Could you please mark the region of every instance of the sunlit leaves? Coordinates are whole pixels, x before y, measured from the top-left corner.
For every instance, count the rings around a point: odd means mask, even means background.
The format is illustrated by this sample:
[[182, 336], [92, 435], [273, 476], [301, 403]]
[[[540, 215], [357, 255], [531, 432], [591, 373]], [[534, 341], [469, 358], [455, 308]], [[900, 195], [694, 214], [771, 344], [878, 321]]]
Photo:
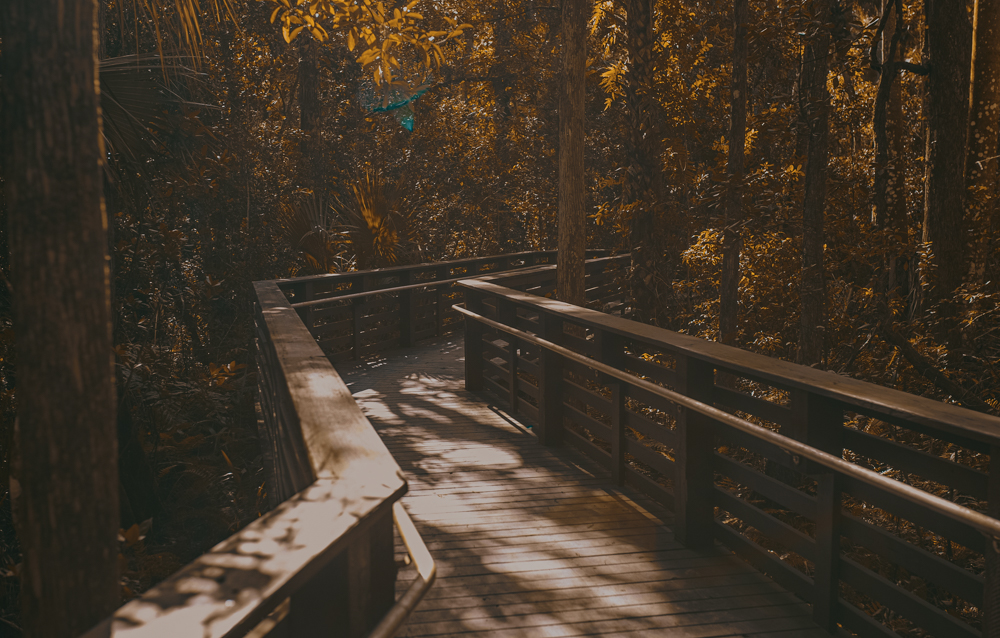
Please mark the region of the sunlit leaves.
[[413, 1], [401, 8], [387, 9], [384, 3], [367, 0], [270, 0], [277, 5], [271, 15], [271, 22], [280, 22], [284, 39], [290, 43], [306, 29], [315, 40], [322, 42], [328, 40], [331, 32], [346, 32], [348, 49], [353, 52], [361, 45], [362, 49], [357, 59], [376, 84], [393, 81], [393, 68], [399, 68], [400, 64], [393, 50], [402, 47], [408, 47], [428, 70], [439, 68], [445, 60], [442, 44], [463, 34], [472, 25], [462, 24], [446, 16], [449, 30], [426, 30], [418, 24], [424, 16], [412, 10], [419, 0]]

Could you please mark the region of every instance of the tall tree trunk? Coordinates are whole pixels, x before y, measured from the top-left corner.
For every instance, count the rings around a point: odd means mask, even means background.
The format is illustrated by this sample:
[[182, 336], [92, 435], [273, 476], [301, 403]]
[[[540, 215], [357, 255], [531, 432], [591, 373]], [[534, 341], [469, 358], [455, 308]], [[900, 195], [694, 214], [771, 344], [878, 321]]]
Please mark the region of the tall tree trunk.
[[[964, 230], [965, 174], [969, 105], [969, 86], [972, 28], [962, 2], [960, 11], [953, 0], [925, 0], [925, 15], [927, 30], [925, 45], [926, 61], [931, 69], [927, 77], [927, 121], [924, 224], [923, 241], [930, 245], [933, 255], [924, 274], [931, 283], [928, 300], [933, 303], [949, 297], [962, 282], [964, 271]], [[942, 316], [953, 316], [953, 311], [943, 307]], [[950, 329], [945, 320], [941, 326], [942, 334]]]
[[892, 150], [888, 122], [888, 116], [891, 110], [890, 103], [895, 92], [898, 101], [897, 79], [898, 71], [897, 61], [900, 53], [901, 28], [897, 30], [898, 10], [902, 3], [897, 0], [884, 0], [882, 14], [881, 67], [873, 117], [875, 156], [874, 202], [872, 213], [873, 224], [880, 229], [889, 225], [891, 200], [899, 199], [903, 194], [894, 192], [895, 184], [892, 178], [895, 171], [892, 165]]
[[824, 264], [824, 222], [828, 165], [828, 145], [830, 96], [827, 88], [828, 62], [831, 40], [830, 28], [832, 13], [832, 0], [814, 0], [813, 7], [816, 31], [806, 47], [803, 66], [802, 87], [803, 107], [808, 134], [807, 159], [803, 213], [802, 266], [800, 295], [801, 311], [800, 339], [798, 354], [799, 362], [808, 365], [820, 364], [823, 360], [826, 317], [825, 305], [826, 299]]
[[971, 70], [972, 79], [966, 179], [970, 205], [968, 225], [975, 230], [973, 245], [973, 270], [976, 281], [985, 281], [985, 269], [995, 238], [993, 231], [999, 228], [992, 223], [997, 213], [998, 146], [1000, 142], [1000, 0], [976, 0], [974, 18]]
[[319, 71], [318, 62], [319, 44], [314, 41], [311, 36], [305, 36], [299, 45], [298, 82], [300, 118], [300, 128], [302, 135], [302, 154], [301, 177], [308, 189], [318, 189], [321, 174], [319, 144], [320, 100], [319, 102]]
[[728, 163], [729, 185], [726, 213], [726, 225], [723, 241], [723, 260], [720, 281], [720, 342], [735, 345], [738, 341], [738, 310], [740, 273], [739, 266], [742, 237], [738, 226], [743, 218], [742, 204], [747, 108], [747, 79], [748, 49], [746, 27], [748, 19], [748, 9], [747, 0], [733, 0], [733, 24], [734, 30], [732, 71], [731, 120]]
[[661, 204], [658, 200], [654, 186], [659, 162], [656, 151], [653, 119], [657, 106], [651, 92], [654, 83], [653, 38], [653, 4], [651, 0], [622, 0], [627, 13], [627, 47], [629, 58], [628, 82], [624, 96], [630, 124], [629, 136], [626, 143], [628, 169], [623, 200], [630, 213], [629, 243], [631, 252], [630, 293], [635, 318], [659, 323], [657, 318], [661, 303], [660, 276], [664, 268], [662, 246], [658, 245], [655, 226], [660, 217]]
[[884, 0], [882, 7], [881, 67], [873, 117], [875, 156], [875, 175], [873, 193], [872, 224], [877, 228], [887, 230], [894, 238], [891, 250], [884, 256], [883, 275], [880, 281], [881, 294], [905, 296], [909, 285], [909, 276], [906, 268], [909, 258], [901, 249], [907, 244], [908, 228], [906, 220], [905, 177], [902, 166], [904, 130], [899, 78], [899, 63], [902, 57], [902, 0]]
[[77, 636], [108, 615], [120, 604], [117, 563], [119, 517], [114, 378], [110, 314], [107, 225], [102, 198], [102, 142], [97, 77], [96, 0], [4, 0], [0, 5], [0, 36], [3, 40], [0, 135], [10, 242], [17, 350], [18, 412], [15, 467], [11, 483], [23, 560], [21, 596], [25, 634], [37, 638]]
[[514, 213], [510, 204], [511, 192], [510, 186], [512, 165], [509, 138], [511, 128], [513, 76], [509, 65], [512, 57], [510, 49], [511, 39], [511, 30], [507, 21], [507, 6], [502, 4], [497, 9], [495, 32], [494, 60], [490, 70], [495, 103], [494, 114], [494, 151], [497, 174], [497, 190], [493, 198], [496, 203], [498, 215], [497, 242], [502, 252], [514, 252], [524, 248], [525, 236], [525, 229], [514, 217]]
[[587, 23], [590, 4], [589, 0], [562, 0], [562, 68], [559, 110], [559, 211], [557, 281], [558, 296], [561, 300], [580, 305], [585, 304], [584, 271], [585, 245], [585, 182], [584, 178], [585, 80]]

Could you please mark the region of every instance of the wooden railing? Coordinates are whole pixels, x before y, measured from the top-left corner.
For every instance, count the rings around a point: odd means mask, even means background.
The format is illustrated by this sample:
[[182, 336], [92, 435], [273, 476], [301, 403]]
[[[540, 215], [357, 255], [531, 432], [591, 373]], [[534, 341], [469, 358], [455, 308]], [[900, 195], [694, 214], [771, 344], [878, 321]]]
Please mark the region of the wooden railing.
[[[137, 599], [123, 606], [110, 618], [86, 634], [86, 638], [117, 636], [232, 638], [240, 636], [390, 638], [434, 580], [434, 563], [399, 500], [408, 488], [401, 471], [276, 281], [256, 282], [257, 303], [255, 316], [260, 415], [259, 425], [272, 510]], [[395, 600], [394, 523], [419, 573], [403, 597]]]
[[[281, 280], [275, 282], [291, 301], [306, 326], [332, 361], [360, 358], [388, 349], [413, 345], [421, 340], [444, 335], [461, 327], [460, 316], [450, 308], [459, 300], [461, 293], [454, 287], [458, 280], [469, 277], [556, 262], [556, 251], [536, 251], [396, 267], [365, 271], [340, 273]], [[589, 250], [588, 257], [603, 256], [607, 251]]]
[[466, 388], [487, 393], [531, 424], [543, 444], [570, 443], [606, 467], [616, 481], [634, 486], [673, 511], [676, 537], [692, 548], [706, 547], [718, 541], [812, 604], [816, 621], [834, 633], [838, 624], [861, 636], [891, 636], [884, 622], [910, 623], [928, 635], [949, 637], [1000, 636], [1000, 523], [992, 518], [1000, 508], [1000, 423], [998, 418], [518, 291], [546, 290], [555, 274], [540, 275], [526, 287], [523, 273], [462, 282], [465, 293]]

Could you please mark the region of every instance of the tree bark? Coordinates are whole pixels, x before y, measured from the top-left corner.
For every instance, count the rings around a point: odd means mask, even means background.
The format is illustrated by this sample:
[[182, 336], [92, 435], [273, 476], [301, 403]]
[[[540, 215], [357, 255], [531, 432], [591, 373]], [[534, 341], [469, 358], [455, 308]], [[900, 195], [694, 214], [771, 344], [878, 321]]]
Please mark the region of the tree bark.
[[586, 0], [562, 0], [562, 68], [559, 110], [559, 224], [558, 232], [557, 291], [560, 300], [579, 305], [585, 304], [584, 271], [585, 245], [586, 241], [584, 204], [585, 198], [584, 163], [586, 37], [590, 3]]
[[798, 361], [806, 365], [820, 364], [823, 360], [826, 317], [826, 297], [824, 263], [824, 222], [828, 165], [828, 145], [830, 96], [827, 88], [828, 62], [831, 40], [830, 28], [832, 13], [831, 0], [813, 0], [814, 22], [818, 25], [805, 50], [802, 81], [803, 111], [808, 133], [803, 216], [802, 263], [800, 295], [801, 311], [800, 337]]
[[623, 5], [627, 13], [627, 49], [629, 57], [629, 73], [624, 98], [630, 126], [626, 147], [628, 168], [623, 196], [625, 207], [630, 211], [629, 242], [631, 253], [631, 268], [629, 283], [634, 318], [656, 324], [662, 301], [661, 278], [665, 269], [663, 248], [657, 240], [656, 223], [662, 222], [661, 203], [656, 195], [655, 181], [659, 160], [656, 151], [656, 137], [653, 118], [658, 106], [651, 93], [655, 71], [653, 56], [653, 4], [651, 0], [624, 0]]
[[720, 282], [720, 342], [732, 345], [738, 344], [739, 319], [738, 312], [740, 271], [739, 266], [742, 241], [739, 225], [743, 217], [742, 205], [747, 108], [747, 80], [748, 48], [746, 27], [748, 19], [748, 0], [733, 0], [733, 22], [734, 32], [732, 70], [731, 120], [728, 163], [729, 185], [726, 213], [726, 224], [723, 240], [723, 258]]
[[892, 151], [888, 121], [893, 95], [899, 100], [899, 93], [896, 84], [898, 72], [897, 59], [900, 53], [901, 29], [897, 29], [898, 10], [901, 6], [900, 0], [884, 0], [882, 14], [881, 66], [873, 118], [875, 153], [874, 203], [872, 214], [873, 225], [881, 229], [889, 225], [892, 203], [903, 195], [895, 190], [897, 185], [893, 178], [896, 172], [893, 164]]
[[1000, 142], [1000, 0], [976, 0], [974, 18], [971, 64], [971, 82], [970, 122], [966, 170], [966, 182], [970, 206], [968, 223], [975, 231], [973, 245], [973, 276], [980, 282], [985, 280], [985, 268], [995, 235], [993, 231], [1000, 227], [992, 222], [997, 215], [996, 186], [998, 175], [998, 146]]
[[96, 0], [5, 0], [0, 5], [3, 44], [0, 135], [10, 242], [17, 346], [18, 403], [15, 468], [11, 483], [23, 560], [21, 596], [25, 634], [38, 638], [77, 636], [110, 614], [120, 602], [117, 565], [119, 514], [114, 380], [110, 314], [107, 225], [102, 196], [102, 142], [97, 74]]
[[318, 62], [319, 44], [312, 40], [311, 36], [305, 35], [299, 45], [298, 82], [300, 118], [300, 129], [302, 133], [302, 158], [301, 173], [305, 188], [315, 189], [319, 187], [321, 174], [319, 146], [320, 103], [319, 96], [319, 71]]
[[894, 239], [890, 244], [891, 248], [884, 257], [882, 278], [879, 285], [881, 294], [905, 296], [909, 287], [909, 276], [905, 266], [910, 260], [903, 249], [908, 239], [908, 227], [906, 219], [905, 176], [902, 165], [904, 153], [903, 144], [904, 129], [899, 76], [901, 59], [904, 55], [902, 39], [902, 0], [884, 0], [882, 6], [880, 75], [873, 116], [875, 155], [875, 173], [873, 193], [872, 224], [877, 228], [888, 231]]
[[[965, 173], [968, 126], [969, 84], [972, 28], [965, 10], [958, 10], [953, 0], [925, 0], [925, 15], [927, 30], [925, 45], [925, 61], [931, 67], [927, 79], [927, 131], [925, 161], [925, 196], [923, 240], [932, 249], [931, 263], [925, 265], [924, 277], [931, 282], [928, 299], [932, 303], [948, 298], [962, 282], [965, 267], [963, 254], [964, 236]], [[953, 314], [945, 309], [943, 316]]]

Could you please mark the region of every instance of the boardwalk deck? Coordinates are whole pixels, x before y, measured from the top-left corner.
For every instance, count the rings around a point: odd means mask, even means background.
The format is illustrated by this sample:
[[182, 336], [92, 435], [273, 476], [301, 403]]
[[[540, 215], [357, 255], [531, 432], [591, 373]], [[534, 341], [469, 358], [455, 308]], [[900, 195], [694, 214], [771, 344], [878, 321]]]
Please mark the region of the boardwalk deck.
[[[573, 636], [668, 636], [678, 638], [743, 636], [820, 638], [828, 635], [812, 623], [808, 606], [726, 551], [690, 551], [673, 539], [668, 513], [630, 491], [614, 488], [604, 473], [572, 450], [543, 448], [522, 424], [463, 389], [462, 343], [460, 337], [388, 354], [383, 358], [337, 366], [352, 392], [407, 476], [411, 490], [403, 501], [438, 563], [438, 580], [399, 635], [410, 636], [568, 637]], [[399, 589], [407, 587], [412, 570], [400, 572]]]

